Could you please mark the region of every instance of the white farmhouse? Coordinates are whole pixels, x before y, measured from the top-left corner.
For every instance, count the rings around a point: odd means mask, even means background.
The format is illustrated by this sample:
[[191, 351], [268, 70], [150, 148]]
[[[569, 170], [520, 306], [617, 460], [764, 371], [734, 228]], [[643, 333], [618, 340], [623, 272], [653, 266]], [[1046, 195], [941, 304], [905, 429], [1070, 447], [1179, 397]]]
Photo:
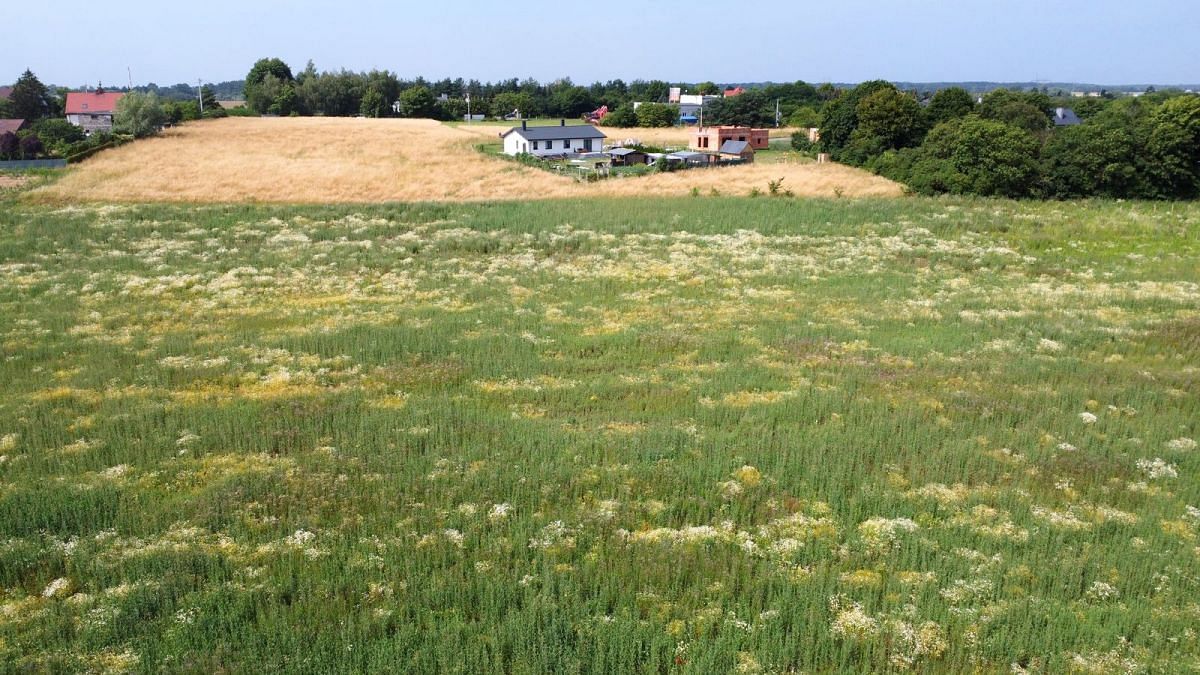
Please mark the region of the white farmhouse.
[[556, 126], [530, 126], [523, 120], [520, 127], [514, 127], [499, 135], [503, 140], [505, 154], [511, 155], [526, 154], [538, 156], [559, 155], [572, 153], [598, 152], [602, 150], [602, 145], [606, 135], [590, 124], [566, 126], [564, 119]]

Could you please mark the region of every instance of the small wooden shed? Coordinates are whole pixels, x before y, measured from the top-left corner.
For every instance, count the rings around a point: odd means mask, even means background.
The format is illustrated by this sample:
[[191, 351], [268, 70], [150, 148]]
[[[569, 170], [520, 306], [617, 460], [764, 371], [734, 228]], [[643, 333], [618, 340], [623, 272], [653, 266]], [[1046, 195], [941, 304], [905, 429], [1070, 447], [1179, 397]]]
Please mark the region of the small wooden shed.
[[749, 163], [753, 163], [755, 156], [755, 150], [748, 141], [742, 141], [728, 140], [723, 143], [719, 150], [720, 155], [723, 160], [739, 160]]
[[611, 157], [613, 166], [629, 166], [647, 163], [647, 156], [644, 152], [631, 148], [612, 148], [604, 152]]

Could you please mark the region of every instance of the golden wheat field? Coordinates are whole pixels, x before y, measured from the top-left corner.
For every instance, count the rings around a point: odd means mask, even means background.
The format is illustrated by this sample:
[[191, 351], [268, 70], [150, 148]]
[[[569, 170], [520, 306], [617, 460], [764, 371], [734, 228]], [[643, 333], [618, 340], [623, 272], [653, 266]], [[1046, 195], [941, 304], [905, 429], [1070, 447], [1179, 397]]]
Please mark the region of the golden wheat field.
[[[485, 156], [473, 146], [496, 139], [500, 127], [485, 124], [478, 127], [452, 126], [426, 120], [327, 118], [231, 118], [189, 124], [165, 131], [162, 135], [102, 153], [74, 168], [55, 183], [32, 191], [32, 198], [47, 201], [117, 201], [348, 203], [386, 201], [473, 201], [601, 196], [680, 196], [694, 190], [746, 195], [753, 188], [764, 190], [769, 180], [784, 179], [783, 186], [799, 196], [887, 197], [902, 194], [899, 184], [843, 165], [765, 164], [687, 171], [589, 183]], [[663, 132], [648, 130], [606, 130], [611, 139], [624, 139], [632, 131], [646, 143], [669, 141]]]

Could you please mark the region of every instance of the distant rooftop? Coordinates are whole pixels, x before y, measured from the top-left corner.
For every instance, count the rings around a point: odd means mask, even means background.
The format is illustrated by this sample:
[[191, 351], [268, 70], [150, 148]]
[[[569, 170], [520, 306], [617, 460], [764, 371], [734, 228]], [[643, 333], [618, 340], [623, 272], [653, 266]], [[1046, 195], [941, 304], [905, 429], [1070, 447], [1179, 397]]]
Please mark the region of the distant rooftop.
[[69, 92], [66, 97], [65, 114], [112, 114], [115, 110], [116, 104], [125, 94], [121, 92]]
[[1081, 124], [1083, 122], [1071, 108], [1056, 108], [1053, 121], [1056, 126], [1072, 126]]

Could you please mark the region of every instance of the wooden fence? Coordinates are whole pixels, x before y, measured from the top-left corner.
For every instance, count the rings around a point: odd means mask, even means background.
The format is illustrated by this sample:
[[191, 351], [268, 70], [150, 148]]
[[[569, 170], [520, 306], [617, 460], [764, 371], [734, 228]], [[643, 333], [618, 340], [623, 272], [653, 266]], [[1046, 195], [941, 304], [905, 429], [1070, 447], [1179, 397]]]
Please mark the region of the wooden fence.
[[0, 171], [21, 171], [35, 169], [58, 168], [67, 166], [67, 160], [63, 159], [42, 159], [40, 160], [16, 160], [0, 161]]

